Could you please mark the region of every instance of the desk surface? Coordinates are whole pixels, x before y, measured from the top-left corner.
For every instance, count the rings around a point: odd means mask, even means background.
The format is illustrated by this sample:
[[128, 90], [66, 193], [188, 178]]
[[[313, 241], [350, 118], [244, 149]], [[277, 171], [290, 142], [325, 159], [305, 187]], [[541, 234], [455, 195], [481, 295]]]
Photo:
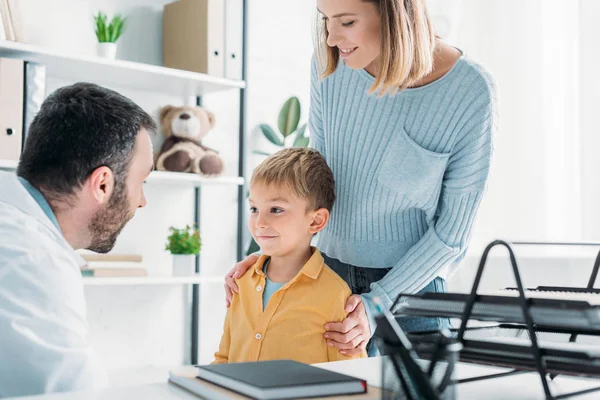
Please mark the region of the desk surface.
[[[503, 400], [507, 399], [532, 400], [541, 400], [545, 398], [539, 376], [535, 373], [524, 373], [518, 375], [460, 384], [457, 388], [457, 399], [473, 399], [484, 398], [488, 400]], [[43, 396], [21, 397], [18, 400], [124, 400], [134, 399], [157, 400], [193, 400], [199, 398], [171, 384], [167, 383], [168, 371], [165, 370], [165, 382], [161, 383], [124, 387], [110, 388], [98, 391], [86, 391], [47, 395]], [[319, 364], [315, 366], [365, 379], [369, 385], [380, 387], [381, 365], [379, 358], [370, 358]], [[600, 380], [566, 377], [559, 376], [549, 385], [554, 396], [561, 394], [600, 386]], [[465, 364], [458, 364], [455, 378], [464, 379], [481, 375], [508, 371], [506, 369], [494, 368]], [[576, 400], [584, 400], [599, 399], [600, 392], [577, 396]]]

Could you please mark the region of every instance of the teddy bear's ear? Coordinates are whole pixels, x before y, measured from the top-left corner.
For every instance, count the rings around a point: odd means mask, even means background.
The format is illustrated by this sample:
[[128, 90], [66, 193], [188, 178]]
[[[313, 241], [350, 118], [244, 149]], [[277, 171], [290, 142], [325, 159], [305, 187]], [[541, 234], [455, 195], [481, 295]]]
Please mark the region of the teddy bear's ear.
[[208, 111], [206, 111], [207, 116], [209, 121], [210, 127], [210, 129], [213, 129], [215, 124], [215, 118], [214, 114]]
[[162, 107], [159, 112], [159, 120], [162, 121], [163, 121], [166, 116], [171, 110], [175, 108], [175, 107], [171, 105], [167, 105], [167, 106]]

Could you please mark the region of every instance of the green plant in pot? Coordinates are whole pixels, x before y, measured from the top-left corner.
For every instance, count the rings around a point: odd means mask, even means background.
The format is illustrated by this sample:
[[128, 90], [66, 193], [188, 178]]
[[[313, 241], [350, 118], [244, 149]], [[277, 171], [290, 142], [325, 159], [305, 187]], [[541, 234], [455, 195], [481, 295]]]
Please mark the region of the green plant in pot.
[[[286, 100], [279, 112], [277, 125], [278, 131], [277, 131], [269, 125], [265, 123], [259, 125], [258, 127], [266, 139], [271, 143], [278, 147], [277, 151], [287, 147], [308, 147], [309, 142], [309, 138], [306, 134], [307, 123], [300, 125], [301, 113], [301, 105], [298, 97], [292, 96]], [[261, 250], [256, 242], [251, 238], [246, 254], [248, 255]], [[272, 154], [261, 150], [256, 150], [252, 153], [267, 156]]]
[[[265, 123], [259, 125], [260, 130], [268, 141], [282, 149], [286, 147], [307, 147], [309, 143], [309, 139], [306, 135], [306, 123], [299, 125], [301, 116], [301, 105], [299, 99], [294, 96], [286, 100], [281, 108], [278, 116], [277, 131], [269, 125]], [[272, 154], [264, 151], [256, 150], [253, 153], [267, 156]]]
[[117, 46], [116, 43], [123, 33], [125, 29], [126, 18], [119, 14], [115, 15], [109, 23], [107, 15], [103, 12], [98, 12], [94, 17], [95, 31], [98, 42], [97, 47], [98, 55], [105, 58], [114, 59], [116, 55]]
[[194, 226], [186, 225], [186, 227], [181, 229], [173, 227], [168, 228], [170, 232], [164, 249], [168, 251], [173, 255], [173, 276], [189, 276], [195, 274], [195, 256], [199, 254], [201, 247], [201, 239], [198, 229]]

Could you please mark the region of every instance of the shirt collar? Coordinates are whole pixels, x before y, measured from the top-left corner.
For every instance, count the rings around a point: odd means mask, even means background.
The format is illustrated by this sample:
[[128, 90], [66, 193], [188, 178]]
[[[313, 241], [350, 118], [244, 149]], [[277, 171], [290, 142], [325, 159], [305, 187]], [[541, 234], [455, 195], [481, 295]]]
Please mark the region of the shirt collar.
[[[315, 247], [311, 246], [312, 255], [306, 263], [301, 269], [299, 274], [302, 274], [312, 279], [317, 279], [322, 269], [324, 264], [324, 260], [319, 250]], [[262, 254], [254, 265], [252, 269], [253, 271], [253, 275], [259, 275], [264, 277], [263, 266], [265, 261], [271, 256]]]
[[48, 218], [53, 224], [57, 228], [58, 232], [62, 232], [60, 226], [54, 213], [51, 207], [41, 192], [27, 181], [27, 180], [21, 177], [18, 177], [19, 180], [24, 187], [32, 197], [37, 203]]

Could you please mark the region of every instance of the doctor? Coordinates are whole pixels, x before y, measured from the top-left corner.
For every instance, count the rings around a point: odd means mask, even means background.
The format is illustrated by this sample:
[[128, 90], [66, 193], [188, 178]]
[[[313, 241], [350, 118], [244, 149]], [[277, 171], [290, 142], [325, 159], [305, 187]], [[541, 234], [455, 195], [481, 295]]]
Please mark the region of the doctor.
[[154, 120], [131, 100], [113, 91], [88, 83], [79, 83], [56, 90], [45, 101], [31, 125], [26, 144], [16, 174], [0, 171], [0, 397], [7, 397], [96, 388], [107, 385], [106, 373], [99, 364], [87, 341], [86, 309], [80, 267], [86, 263], [74, 250], [83, 249], [104, 253], [112, 249], [119, 233], [138, 208], [146, 206], [142, 184], [154, 166], [149, 133], [156, 129]]

